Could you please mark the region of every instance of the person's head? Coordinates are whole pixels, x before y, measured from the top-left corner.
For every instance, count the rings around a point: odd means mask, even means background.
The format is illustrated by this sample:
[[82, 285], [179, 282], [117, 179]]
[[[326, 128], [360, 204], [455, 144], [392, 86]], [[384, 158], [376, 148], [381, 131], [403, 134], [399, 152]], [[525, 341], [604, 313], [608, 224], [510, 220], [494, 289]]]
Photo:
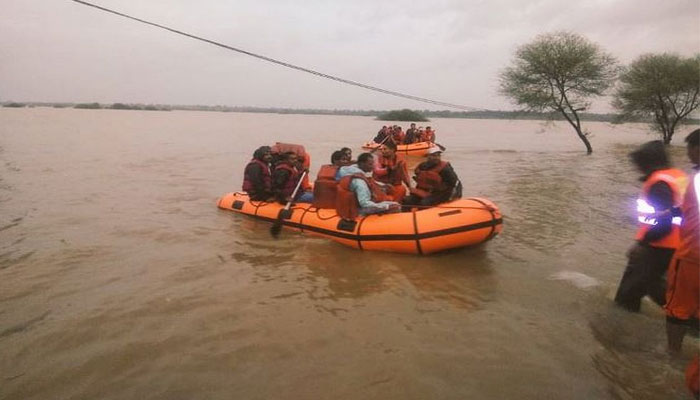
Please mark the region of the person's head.
[[272, 161], [271, 148], [268, 146], [262, 146], [255, 150], [255, 151], [253, 155], [253, 158], [268, 163]]
[[331, 159], [331, 164], [336, 166], [340, 166], [344, 165], [342, 162], [342, 160], [345, 155], [345, 153], [340, 150], [339, 150], [332, 152]]
[[292, 165], [296, 164], [298, 157], [296, 153], [292, 151], [288, 151], [288, 152], [283, 153], [282, 158], [283, 161], [287, 163]]
[[358, 156], [357, 165], [362, 171], [367, 172], [372, 172], [374, 168], [374, 158], [372, 154], [370, 153], [362, 153], [359, 157]]
[[696, 165], [700, 164], [700, 129], [696, 129], [686, 136], [685, 140], [687, 147], [687, 154], [692, 163]]
[[442, 151], [437, 147], [432, 147], [428, 152], [427, 157], [427, 161], [430, 165], [434, 165], [439, 163], [441, 161], [441, 157]]
[[663, 142], [659, 140], [656, 140], [645, 143], [636, 150], [630, 153], [631, 160], [640, 171], [645, 174], [649, 174], [657, 170], [666, 168], [670, 165], [668, 159]]
[[339, 150], [341, 151], [347, 155], [348, 159], [351, 159], [352, 157], [352, 151], [351, 149], [347, 147], [344, 147]]
[[416, 128], [416, 124], [415, 123], [411, 123], [410, 126], [413, 130], [414, 129]]
[[426, 131], [430, 132], [432, 130], [431, 127], [432, 126], [427, 126], [426, 129]]
[[390, 140], [386, 140], [388, 141], [385, 141], [381, 148], [382, 155], [385, 157], [393, 157], [396, 151], [397, 147], [397, 146], [394, 141]]

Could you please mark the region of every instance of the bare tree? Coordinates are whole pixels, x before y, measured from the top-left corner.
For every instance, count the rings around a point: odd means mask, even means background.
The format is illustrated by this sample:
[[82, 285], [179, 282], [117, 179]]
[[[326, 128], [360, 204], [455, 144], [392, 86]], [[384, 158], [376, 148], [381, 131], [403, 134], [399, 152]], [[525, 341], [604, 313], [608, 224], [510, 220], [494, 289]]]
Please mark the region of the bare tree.
[[690, 58], [682, 58], [676, 54], [649, 54], [640, 56], [627, 67], [620, 76], [620, 82], [614, 95], [613, 106], [620, 112], [619, 116], [622, 121], [643, 118], [653, 117], [652, 128], [659, 132], [665, 145], [670, 143], [676, 128], [684, 119], [700, 105], [700, 55]]
[[538, 36], [533, 42], [523, 45], [517, 50], [511, 66], [507, 67], [500, 75], [500, 92], [528, 111], [553, 111], [561, 113], [574, 129], [586, 147], [588, 155], [593, 151], [586, 132], [582, 129], [579, 113], [590, 107], [589, 99], [594, 96], [601, 96], [612, 85], [618, 72], [617, 61], [598, 46], [580, 35], [569, 32], [556, 32]]

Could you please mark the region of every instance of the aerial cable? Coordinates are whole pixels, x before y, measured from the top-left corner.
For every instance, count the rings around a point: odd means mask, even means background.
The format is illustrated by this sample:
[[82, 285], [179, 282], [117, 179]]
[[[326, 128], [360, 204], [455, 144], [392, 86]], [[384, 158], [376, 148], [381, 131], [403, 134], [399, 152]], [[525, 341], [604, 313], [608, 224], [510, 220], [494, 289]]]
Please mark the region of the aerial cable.
[[486, 109], [472, 107], [429, 99], [380, 88], [354, 81], [330, 75], [268, 57], [230, 46], [165, 26], [138, 18], [116, 11], [80, 0], [70, 0], [75, 2], [139, 22], [169, 31], [174, 33], [230, 50], [244, 54], [289, 68], [312, 74], [321, 77], [370, 90], [394, 96], [413, 100], [431, 104], [469, 111], [477, 111]]

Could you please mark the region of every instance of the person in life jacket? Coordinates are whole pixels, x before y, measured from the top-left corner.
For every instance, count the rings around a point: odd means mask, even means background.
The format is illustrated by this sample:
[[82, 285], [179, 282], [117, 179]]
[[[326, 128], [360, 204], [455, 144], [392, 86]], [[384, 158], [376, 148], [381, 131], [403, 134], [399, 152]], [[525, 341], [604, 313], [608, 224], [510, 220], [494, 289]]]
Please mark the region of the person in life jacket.
[[401, 127], [397, 125], [394, 125], [392, 129], [392, 140], [398, 145], [403, 143], [405, 136], [404, 132], [403, 132]]
[[258, 201], [267, 201], [273, 196], [270, 163], [272, 159], [271, 150], [270, 146], [261, 146], [255, 151], [251, 160], [246, 166], [244, 172], [244, 178], [242, 186], [242, 190], [248, 193], [251, 200]]
[[427, 126], [425, 130], [422, 132], [420, 140], [423, 142], [435, 142], [436, 137], [435, 135], [435, 131], [432, 130], [430, 126]]
[[377, 134], [374, 138], [373, 141], [376, 143], [382, 143], [386, 140], [385, 139], [389, 134], [389, 128], [385, 125], [379, 130]]
[[419, 132], [417, 128], [415, 123], [411, 123], [409, 129], [407, 130], [403, 140], [403, 144], [411, 144], [420, 141]]
[[[696, 129], [686, 137], [688, 159], [693, 163], [694, 170], [680, 208], [672, 210], [671, 215], [681, 216], [679, 245], [668, 267], [668, 281], [666, 293], [666, 327], [669, 352], [679, 354], [687, 328], [693, 324], [697, 325], [700, 314], [700, 176], [699, 168], [700, 160], [700, 129]], [[697, 356], [687, 372], [689, 377], [689, 387], [698, 396], [698, 369]]]
[[297, 154], [291, 150], [282, 154], [281, 158], [276, 167], [272, 175], [272, 189], [277, 201], [284, 204], [290, 201], [302, 203], [311, 203], [313, 200], [313, 192], [305, 191], [301, 186], [298, 190], [294, 199], [290, 198], [301, 178], [301, 172], [297, 160]]
[[680, 241], [679, 230], [680, 218], [674, 218], [668, 213], [662, 215], [657, 213], [680, 205], [687, 181], [687, 177], [683, 171], [670, 167], [663, 143], [657, 140], [646, 143], [630, 154], [631, 159], [640, 172], [644, 173], [642, 192], [637, 200], [638, 228], [634, 244], [627, 253], [628, 262], [618, 287], [614, 302], [631, 312], [639, 312], [641, 299], [647, 295], [655, 302], [661, 306], [665, 305], [666, 280], [665, 279], [667, 267]]
[[364, 215], [400, 211], [400, 204], [394, 201], [390, 201], [390, 197], [384, 192], [382, 188], [372, 177], [372, 173], [374, 169], [374, 156], [370, 153], [362, 153], [358, 158], [357, 164], [346, 166], [340, 168], [340, 180], [337, 188], [336, 209], [339, 216], [344, 219], [349, 220], [354, 220], [357, 216]]
[[337, 190], [340, 168], [350, 164], [347, 154], [341, 150], [337, 150], [331, 154], [331, 164], [323, 165], [319, 169], [316, 180], [313, 187], [313, 206], [317, 208], [332, 209], [336, 207]]
[[381, 153], [374, 165], [373, 178], [377, 181], [391, 186], [389, 193], [393, 201], [402, 202], [406, 194], [406, 188], [403, 184], [410, 188], [411, 186], [406, 162], [403, 156], [396, 153], [397, 145], [391, 141], [387, 141], [381, 148]]
[[339, 150], [344, 153], [346, 161], [344, 161], [345, 164], [343, 165], [348, 165], [356, 163], [356, 161], [354, 160], [352, 160], [352, 151], [351, 149], [347, 147], [344, 147]]
[[427, 160], [416, 167], [415, 172], [416, 187], [410, 189], [411, 195], [406, 198], [403, 203], [406, 206], [432, 206], [458, 198], [462, 197], [462, 185], [452, 167], [448, 162], [442, 161], [441, 156], [442, 151], [438, 147], [433, 147], [428, 151]]

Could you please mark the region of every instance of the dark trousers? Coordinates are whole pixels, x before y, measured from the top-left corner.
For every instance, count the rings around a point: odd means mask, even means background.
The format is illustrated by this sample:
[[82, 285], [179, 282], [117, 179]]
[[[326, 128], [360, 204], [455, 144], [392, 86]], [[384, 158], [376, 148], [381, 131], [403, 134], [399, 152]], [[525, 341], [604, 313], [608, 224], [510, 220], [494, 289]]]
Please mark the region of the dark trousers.
[[629, 311], [638, 312], [640, 308], [641, 299], [648, 294], [652, 300], [660, 306], [665, 305], [666, 277], [666, 272], [670, 261], [674, 253], [673, 249], [656, 248], [645, 246], [640, 246], [641, 248], [630, 257], [618, 288], [615, 298], [616, 303]]

